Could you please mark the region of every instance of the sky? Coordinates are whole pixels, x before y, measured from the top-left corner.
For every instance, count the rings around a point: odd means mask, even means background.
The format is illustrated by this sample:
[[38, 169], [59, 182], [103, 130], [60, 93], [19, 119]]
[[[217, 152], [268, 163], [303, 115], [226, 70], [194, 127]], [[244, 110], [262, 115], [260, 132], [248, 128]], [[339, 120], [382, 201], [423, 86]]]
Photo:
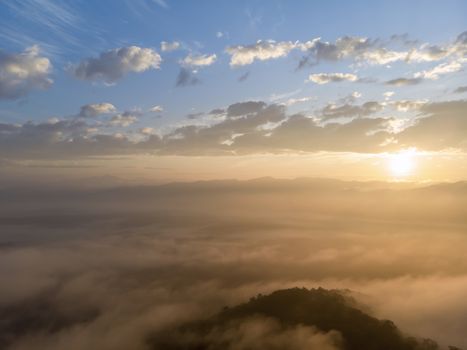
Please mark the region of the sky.
[[[296, 287], [336, 289], [353, 298], [352, 305], [381, 320], [392, 320], [403, 335], [434, 339], [444, 349], [467, 348], [467, 262], [465, 258], [467, 219], [467, 1], [443, 0], [342, 1], [218, 0], [2, 0], [0, 8], [0, 348], [10, 350], [157, 349], [150, 339], [212, 316], [224, 309], [279, 289]], [[257, 338], [276, 339], [279, 349], [324, 349], [320, 344], [296, 345], [293, 329], [275, 331], [269, 319], [242, 325]], [[306, 328], [301, 338], [329, 340], [327, 332]], [[221, 327], [221, 335], [243, 339], [235, 324]], [[234, 349], [252, 349], [247, 343]]]
[[176, 1], [170, 0], [98, 1], [7, 0], [0, 3], [0, 161], [2, 178], [34, 177], [101, 176], [110, 175], [140, 181], [161, 181], [215, 178], [292, 177], [307, 176], [390, 180], [451, 181], [464, 180], [467, 173], [467, 78], [467, 3], [463, 1], [322, 1]]

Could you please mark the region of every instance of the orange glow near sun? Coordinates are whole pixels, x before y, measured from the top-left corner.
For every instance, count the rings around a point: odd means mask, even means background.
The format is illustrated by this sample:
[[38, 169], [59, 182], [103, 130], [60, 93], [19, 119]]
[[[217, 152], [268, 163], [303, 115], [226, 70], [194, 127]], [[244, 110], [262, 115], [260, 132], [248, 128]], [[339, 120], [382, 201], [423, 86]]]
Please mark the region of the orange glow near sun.
[[408, 149], [395, 153], [389, 154], [387, 157], [387, 162], [389, 170], [392, 176], [399, 178], [406, 177], [412, 175], [415, 169], [416, 161], [415, 163], [416, 149]]

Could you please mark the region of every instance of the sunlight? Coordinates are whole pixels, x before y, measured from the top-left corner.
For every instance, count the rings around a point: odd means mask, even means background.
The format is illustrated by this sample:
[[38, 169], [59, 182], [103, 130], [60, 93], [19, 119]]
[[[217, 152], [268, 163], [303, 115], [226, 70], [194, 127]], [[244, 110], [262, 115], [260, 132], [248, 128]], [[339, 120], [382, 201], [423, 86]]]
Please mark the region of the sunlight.
[[415, 160], [414, 158], [416, 154], [416, 149], [409, 149], [397, 153], [389, 154], [387, 158], [388, 163], [388, 167], [391, 173], [395, 177], [404, 177], [408, 176], [412, 174], [415, 168]]

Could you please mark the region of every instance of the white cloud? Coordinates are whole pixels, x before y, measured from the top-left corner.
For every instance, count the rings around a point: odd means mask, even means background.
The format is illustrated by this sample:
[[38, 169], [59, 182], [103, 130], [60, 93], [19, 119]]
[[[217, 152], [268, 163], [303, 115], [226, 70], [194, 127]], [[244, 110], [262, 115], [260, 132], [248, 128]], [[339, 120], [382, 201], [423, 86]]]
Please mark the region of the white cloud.
[[311, 81], [317, 84], [326, 84], [331, 82], [335, 82], [350, 81], [352, 82], [357, 80], [358, 78], [356, 75], [348, 73], [319, 73], [317, 74], [313, 74], [309, 75], [308, 81]]
[[430, 46], [424, 43], [420, 48], [411, 50], [408, 54], [407, 61], [422, 62], [430, 62], [440, 60], [446, 57], [450, 54], [450, 49], [445, 49], [435, 45]]
[[182, 65], [187, 66], [195, 66], [199, 67], [212, 65], [217, 59], [217, 58], [216, 54], [208, 55], [202, 55], [194, 56], [190, 54], [188, 56], [184, 58], [181, 62]]
[[81, 117], [94, 117], [102, 114], [111, 113], [116, 111], [116, 107], [110, 103], [98, 103], [96, 104], [88, 104], [81, 107], [79, 115]]
[[151, 69], [159, 69], [162, 61], [161, 57], [157, 52], [152, 49], [135, 46], [130, 46], [121, 48], [113, 49], [103, 52], [96, 58], [88, 58], [80, 62], [77, 66], [73, 67], [73, 73], [77, 78], [85, 80], [102, 80], [108, 83], [113, 83], [129, 72], [142, 72]]
[[398, 111], [402, 112], [406, 112], [414, 110], [418, 110], [422, 107], [428, 103], [428, 100], [401, 100], [397, 101], [389, 102], [390, 104], [391, 105], [395, 107]]
[[388, 92], [384, 92], [383, 95], [386, 101], [390, 99], [394, 94], [394, 92], [392, 91], [386, 91]]
[[161, 112], [163, 111], [163, 107], [159, 105], [156, 105], [152, 107], [149, 110], [149, 112], [157, 112], [155, 113]]
[[284, 42], [278, 42], [271, 40], [264, 41], [260, 40], [254, 44], [246, 46], [231, 46], [226, 48], [226, 52], [231, 55], [230, 66], [242, 66], [252, 64], [255, 60], [266, 61], [264, 60], [274, 59], [287, 56], [290, 51], [297, 48], [298, 42], [294, 43], [290, 41]]
[[160, 45], [161, 47], [161, 51], [166, 52], [168, 52], [173, 51], [179, 49], [181, 45], [178, 41], [168, 42], [162, 41]]
[[44, 89], [49, 87], [54, 82], [49, 77], [52, 67], [48, 58], [39, 56], [40, 51], [38, 46], [33, 46], [18, 54], [9, 54], [0, 50], [0, 99], [14, 99], [25, 95], [33, 89]]
[[414, 78], [420, 78], [434, 80], [438, 79], [440, 75], [442, 75], [459, 71], [462, 69], [462, 64], [463, 60], [458, 60], [456, 61], [448, 62], [440, 64], [429, 70], [422, 71], [415, 74], [414, 73]]
[[288, 106], [289, 106], [293, 105], [310, 101], [315, 99], [315, 97], [309, 96], [308, 97], [296, 98], [290, 98], [286, 100], [286, 101], [281, 104]]
[[406, 59], [408, 53], [404, 51], [393, 51], [383, 48], [377, 48], [379, 49], [370, 50], [362, 53], [356, 58], [359, 60], [364, 61], [370, 64], [380, 65], [384, 65], [392, 62], [401, 61]]

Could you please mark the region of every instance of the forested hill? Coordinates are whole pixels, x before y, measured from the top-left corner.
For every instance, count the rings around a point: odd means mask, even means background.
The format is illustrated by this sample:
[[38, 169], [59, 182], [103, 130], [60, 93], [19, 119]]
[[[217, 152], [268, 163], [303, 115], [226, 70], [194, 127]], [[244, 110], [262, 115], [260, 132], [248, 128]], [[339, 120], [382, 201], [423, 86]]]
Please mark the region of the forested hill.
[[[151, 336], [149, 342], [153, 349], [195, 349], [199, 350], [204, 349], [216, 350], [225, 349], [251, 350], [256, 349], [302, 349], [301, 344], [306, 344], [308, 348], [319, 348], [320, 344], [322, 348], [356, 350], [431, 350], [440, 349], [437, 343], [429, 339], [418, 339], [403, 334], [392, 321], [378, 319], [358, 309], [353, 299], [338, 290], [294, 288], [276, 291], [268, 295], [258, 295], [247, 302], [234, 307], [226, 307], [218, 314], [208, 319], [189, 323], [172, 330], [168, 330]], [[301, 339], [301, 343], [297, 342], [297, 328], [301, 338], [321, 337], [321, 343], [317, 341], [308, 343]], [[290, 336], [290, 342], [285, 338]]]

